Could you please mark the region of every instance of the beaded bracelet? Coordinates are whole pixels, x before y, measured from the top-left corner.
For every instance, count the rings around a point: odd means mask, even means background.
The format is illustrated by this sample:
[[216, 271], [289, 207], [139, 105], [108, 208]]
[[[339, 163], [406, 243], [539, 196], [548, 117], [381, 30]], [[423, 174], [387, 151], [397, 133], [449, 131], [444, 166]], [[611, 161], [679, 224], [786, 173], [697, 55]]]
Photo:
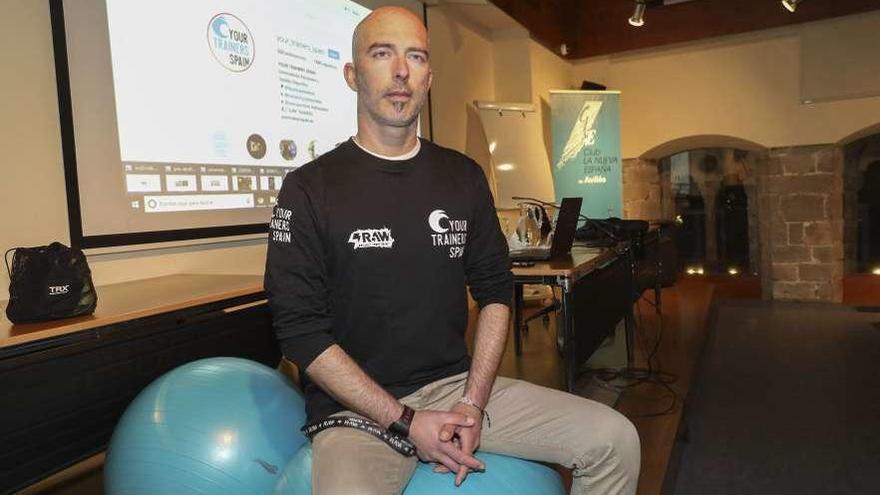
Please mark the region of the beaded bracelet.
[[487, 422], [489, 427], [491, 428], [491, 419], [489, 415], [485, 409], [481, 407], [475, 402], [467, 396], [463, 396], [458, 399], [458, 403], [461, 403], [475, 408], [480, 411], [481, 417], [485, 418]]

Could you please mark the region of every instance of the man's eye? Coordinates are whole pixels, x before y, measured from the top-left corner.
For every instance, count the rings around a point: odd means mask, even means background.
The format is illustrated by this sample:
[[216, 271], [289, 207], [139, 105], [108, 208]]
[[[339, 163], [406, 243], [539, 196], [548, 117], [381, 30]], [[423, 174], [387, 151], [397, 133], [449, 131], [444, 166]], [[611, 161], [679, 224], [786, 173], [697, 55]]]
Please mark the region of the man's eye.
[[379, 50], [374, 52], [373, 56], [376, 58], [385, 58], [389, 56], [390, 52], [386, 50]]
[[413, 53], [409, 56], [413, 59], [418, 62], [422, 62], [422, 63], [426, 61], [426, 59], [424, 55], [419, 53]]

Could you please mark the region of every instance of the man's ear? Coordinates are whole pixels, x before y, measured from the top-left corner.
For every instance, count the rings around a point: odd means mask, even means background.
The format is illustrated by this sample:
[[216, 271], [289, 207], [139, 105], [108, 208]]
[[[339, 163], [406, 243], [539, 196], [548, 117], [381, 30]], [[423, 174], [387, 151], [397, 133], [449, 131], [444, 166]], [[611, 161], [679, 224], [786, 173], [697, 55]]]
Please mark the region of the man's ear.
[[356, 92], [358, 91], [357, 82], [357, 74], [356, 69], [353, 63], [349, 62], [344, 65], [344, 77], [348, 86], [352, 90]]

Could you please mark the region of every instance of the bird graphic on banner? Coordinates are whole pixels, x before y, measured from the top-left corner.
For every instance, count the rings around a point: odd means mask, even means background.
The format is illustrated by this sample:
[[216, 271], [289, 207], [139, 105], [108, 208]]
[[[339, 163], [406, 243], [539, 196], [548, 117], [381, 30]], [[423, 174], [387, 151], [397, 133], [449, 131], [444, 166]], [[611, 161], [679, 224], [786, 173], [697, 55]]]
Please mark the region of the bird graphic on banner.
[[556, 169], [561, 169], [565, 167], [569, 161], [575, 157], [587, 146], [592, 146], [596, 144], [596, 136], [597, 132], [595, 128], [598, 115], [603, 103], [602, 101], [586, 101], [583, 106], [580, 112], [559, 160], [556, 164]]

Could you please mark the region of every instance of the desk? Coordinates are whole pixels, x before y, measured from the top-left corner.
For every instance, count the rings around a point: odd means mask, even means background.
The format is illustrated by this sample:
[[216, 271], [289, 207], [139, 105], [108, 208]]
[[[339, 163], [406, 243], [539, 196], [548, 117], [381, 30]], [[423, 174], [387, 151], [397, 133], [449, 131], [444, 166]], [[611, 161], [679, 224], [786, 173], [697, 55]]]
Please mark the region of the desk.
[[521, 352], [521, 338], [523, 315], [523, 284], [549, 285], [562, 288], [562, 297], [560, 315], [563, 346], [564, 376], [563, 380], [566, 390], [573, 391], [575, 377], [578, 366], [590, 356], [621, 319], [627, 319], [627, 352], [632, 350], [632, 265], [629, 254], [629, 243], [624, 243], [612, 248], [594, 248], [574, 247], [567, 259], [537, 263], [531, 267], [513, 267], [515, 287], [514, 328], [515, 351], [518, 356]]
[[164, 373], [186, 362], [212, 356], [235, 356], [254, 360], [275, 367], [281, 356], [273, 331], [260, 276], [204, 275], [175, 275], [98, 287], [98, 304], [95, 315], [37, 324], [13, 325], [6, 321], [0, 322], [0, 474], [0, 493], [10, 493], [106, 449], [115, 424], [129, 403], [145, 386]]

